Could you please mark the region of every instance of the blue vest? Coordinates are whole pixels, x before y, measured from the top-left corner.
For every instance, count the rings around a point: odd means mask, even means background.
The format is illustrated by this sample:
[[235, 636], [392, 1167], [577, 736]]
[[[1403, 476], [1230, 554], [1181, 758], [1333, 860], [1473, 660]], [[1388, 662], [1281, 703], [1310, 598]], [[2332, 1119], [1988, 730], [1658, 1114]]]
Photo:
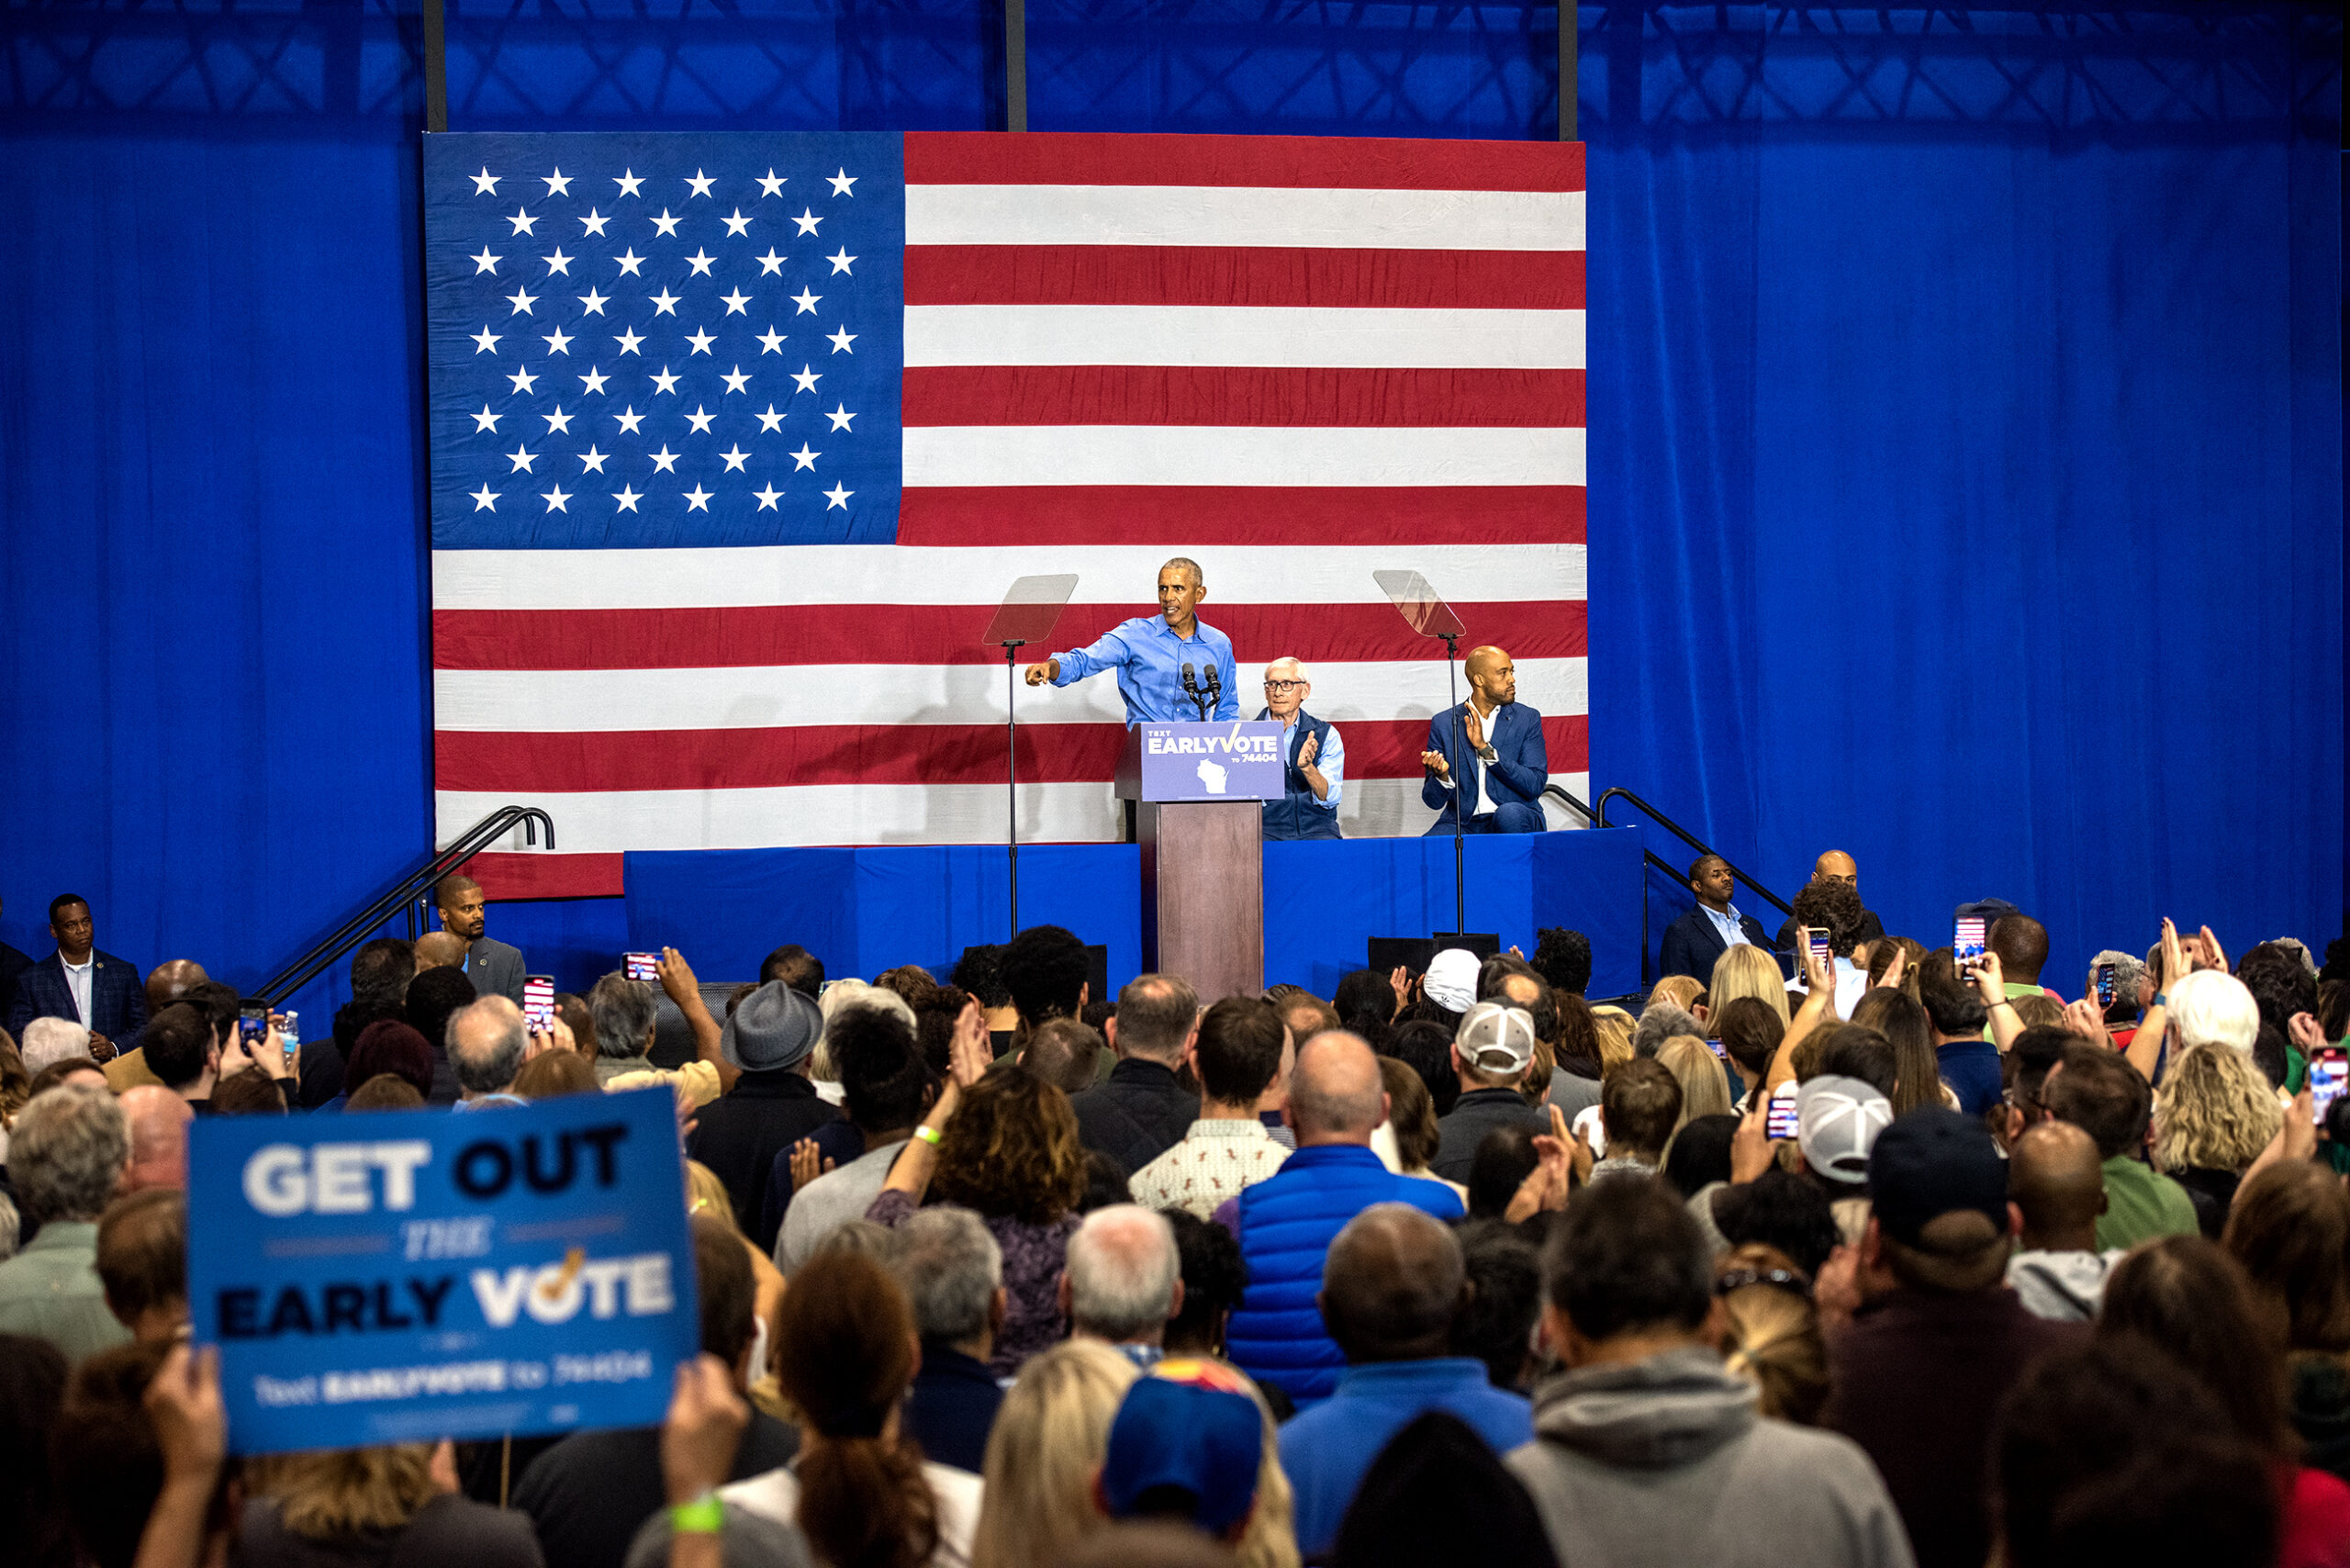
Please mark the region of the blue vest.
[[1231, 1315], [1226, 1334], [1228, 1358], [1254, 1379], [1279, 1383], [1302, 1410], [1329, 1396], [1347, 1365], [1344, 1354], [1328, 1336], [1315, 1303], [1328, 1246], [1348, 1222], [1374, 1204], [1404, 1202], [1449, 1224], [1462, 1215], [1460, 1202], [1449, 1188], [1436, 1181], [1395, 1175], [1367, 1147], [1323, 1144], [1299, 1149], [1271, 1177], [1243, 1189], [1238, 1198], [1239, 1239], [1248, 1282], [1243, 1302]]
[[[1264, 802], [1263, 837], [1270, 840], [1331, 839], [1342, 837], [1337, 826], [1337, 806], [1318, 801], [1295, 759], [1309, 734], [1315, 739], [1317, 757], [1327, 744], [1332, 725], [1301, 711], [1296, 729], [1286, 745], [1285, 794], [1281, 801]], [[1269, 708], [1259, 714], [1259, 721], [1271, 719]]]

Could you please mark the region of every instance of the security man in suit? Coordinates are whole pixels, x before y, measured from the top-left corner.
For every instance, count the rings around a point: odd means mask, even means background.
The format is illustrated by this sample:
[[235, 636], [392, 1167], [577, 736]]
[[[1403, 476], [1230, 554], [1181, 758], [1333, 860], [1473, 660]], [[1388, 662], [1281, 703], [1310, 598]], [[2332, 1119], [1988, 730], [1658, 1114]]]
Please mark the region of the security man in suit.
[[1277, 721], [1284, 726], [1285, 792], [1281, 800], [1264, 802], [1263, 837], [1268, 840], [1332, 839], [1343, 837], [1337, 822], [1343, 787], [1345, 756], [1342, 739], [1336, 726], [1304, 711], [1312, 688], [1304, 666], [1292, 656], [1269, 663], [1264, 673], [1266, 705], [1258, 719]]
[[1687, 879], [1699, 905], [1669, 926], [1663, 939], [1661, 968], [1662, 975], [1689, 975], [1709, 983], [1716, 961], [1734, 942], [1771, 951], [1767, 935], [1758, 920], [1740, 913], [1730, 902], [1735, 879], [1727, 862], [1718, 856], [1706, 854], [1691, 866]]
[[1469, 700], [1439, 714], [1431, 722], [1428, 746], [1423, 753], [1423, 802], [1439, 813], [1429, 833], [1451, 831], [1458, 802], [1469, 802], [1461, 830], [1470, 834], [1542, 832], [1547, 826], [1539, 801], [1548, 783], [1547, 750], [1539, 712], [1516, 701], [1514, 665], [1505, 650], [1488, 645], [1472, 650], [1464, 665], [1472, 693]]
[[518, 1006], [521, 1004], [526, 961], [519, 948], [486, 936], [486, 898], [478, 883], [460, 874], [443, 878], [436, 886], [435, 896], [443, 929], [470, 944], [462, 968], [473, 981], [477, 995], [502, 995]]
[[115, 1039], [130, 1037], [146, 1024], [148, 1009], [139, 969], [129, 961], [95, 948], [94, 921], [88, 902], [79, 894], [61, 894], [50, 904], [50, 924], [57, 950], [21, 971], [6, 1018], [9, 1034], [20, 1036], [25, 1025], [36, 1017], [60, 1017], [89, 1027], [102, 1060], [112, 1056]]

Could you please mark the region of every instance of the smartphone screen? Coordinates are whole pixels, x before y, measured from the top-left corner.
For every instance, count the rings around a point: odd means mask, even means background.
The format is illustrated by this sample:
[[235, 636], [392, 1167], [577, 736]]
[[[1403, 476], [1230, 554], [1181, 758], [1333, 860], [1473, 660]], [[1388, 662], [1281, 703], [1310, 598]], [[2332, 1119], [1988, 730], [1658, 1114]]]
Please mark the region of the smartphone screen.
[[1981, 916], [1958, 917], [1954, 926], [1953, 953], [1956, 965], [1962, 973], [1975, 967], [1986, 953], [1986, 923]]
[[552, 976], [532, 975], [525, 978], [522, 1008], [527, 1025], [531, 1029], [543, 1031], [551, 1028], [554, 1016], [554, 981]]
[[2113, 966], [2109, 962], [2095, 966], [2095, 987], [2097, 999], [2101, 1011], [2111, 1008], [2115, 1000], [2115, 980]]
[[249, 1055], [257, 1055], [266, 1037], [269, 1026], [269, 1016], [266, 1005], [248, 1005], [241, 1008], [239, 1025], [241, 1041]]
[[1782, 1085], [1769, 1102], [1766, 1114], [1766, 1136], [1773, 1140], [1793, 1139], [1798, 1136], [1799, 1128], [1796, 1094], [1798, 1087], [1791, 1081]]
[[2329, 1107], [2343, 1095], [2346, 1082], [2350, 1082], [2350, 1057], [2339, 1048], [2328, 1048], [2318, 1053], [2309, 1062], [2309, 1079], [2312, 1095], [2314, 1120], [2320, 1126], [2324, 1124]]
[[624, 978], [631, 980], [655, 981], [658, 980], [656, 954], [646, 952], [631, 952], [622, 954]]
[[1727, 1062], [1729, 1058], [1721, 1039], [1716, 1038], [1708, 1038], [1704, 1042], [1707, 1049], [1719, 1060]]
[[1828, 931], [1823, 928], [1809, 927], [1806, 929], [1808, 947], [1813, 957], [1822, 963], [1830, 962], [1830, 942]]

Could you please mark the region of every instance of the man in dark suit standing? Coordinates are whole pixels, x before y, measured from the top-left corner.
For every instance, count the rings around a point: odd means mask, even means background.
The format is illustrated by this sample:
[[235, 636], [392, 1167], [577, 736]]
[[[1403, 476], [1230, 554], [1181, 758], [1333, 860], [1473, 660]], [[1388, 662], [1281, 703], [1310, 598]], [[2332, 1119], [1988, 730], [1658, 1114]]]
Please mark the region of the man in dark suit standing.
[[435, 894], [443, 929], [470, 944], [462, 969], [474, 984], [477, 996], [500, 995], [520, 1006], [525, 975], [525, 959], [520, 949], [486, 935], [486, 898], [478, 883], [460, 874], [443, 878], [436, 886]]
[[10, 1035], [21, 1035], [24, 1025], [36, 1017], [58, 1017], [83, 1024], [109, 1057], [114, 1040], [129, 1036], [143, 1026], [149, 1014], [139, 969], [129, 961], [95, 949], [93, 916], [87, 901], [78, 894], [62, 894], [50, 902], [49, 924], [58, 947], [50, 956], [27, 967], [18, 977], [6, 1018]]
[[1464, 666], [1472, 692], [1468, 701], [1437, 715], [1431, 722], [1428, 747], [1423, 753], [1423, 802], [1440, 813], [1428, 832], [1451, 831], [1457, 800], [1470, 802], [1462, 831], [1471, 834], [1542, 832], [1547, 825], [1539, 801], [1548, 782], [1547, 751], [1539, 714], [1516, 700], [1514, 665], [1504, 649], [1485, 645], [1472, 651]]
[[1704, 855], [1690, 867], [1688, 880], [1699, 906], [1675, 921], [1664, 935], [1661, 969], [1662, 975], [1690, 975], [1709, 983], [1716, 960], [1734, 943], [1744, 943], [1770, 952], [1769, 936], [1758, 921], [1740, 913], [1729, 902], [1735, 880], [1728, 863], [1717, 855]]

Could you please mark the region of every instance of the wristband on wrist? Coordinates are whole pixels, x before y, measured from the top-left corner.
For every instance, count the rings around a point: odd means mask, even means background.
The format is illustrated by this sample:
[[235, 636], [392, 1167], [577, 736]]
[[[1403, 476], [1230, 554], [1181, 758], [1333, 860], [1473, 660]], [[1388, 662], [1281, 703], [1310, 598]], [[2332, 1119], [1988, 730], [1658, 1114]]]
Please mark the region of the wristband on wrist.
[[2166, 993], [2157, 992], [2152, 1000], [2149, 1009], [2166, 1006], [2167, 1000]]
[[2014, 1004], [2011, 999], [2003, 997], [1989, 1004], [1989, 1010], [1995, 1010], [1999, 1007], [2005, 1006], [2012, 1009]]
[[935, 1148], [942, 1142], [943, 1134], [940, 1129], [924, 1125], [916, 1126], [913, 1136], [918, 1139]]
[[706, 1489], [690, 1501], [670, 1506], [669, 1517], [673, 1534], [717, 1535], [722, 1532], [724, 1518], [723, 1504], [713, 1489]]

